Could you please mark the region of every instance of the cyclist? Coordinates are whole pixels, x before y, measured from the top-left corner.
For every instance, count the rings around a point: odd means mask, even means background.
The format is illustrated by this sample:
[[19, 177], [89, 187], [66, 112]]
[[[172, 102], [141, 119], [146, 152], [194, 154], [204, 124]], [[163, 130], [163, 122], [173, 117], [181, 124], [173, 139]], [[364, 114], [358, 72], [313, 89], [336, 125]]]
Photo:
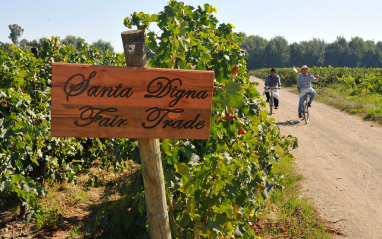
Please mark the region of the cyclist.
[[[281, 87], [281, 83], [280, 78], [276, 73], [275, 69], [272, 68], [270, 72], [271, 73], [267, 75], [265, 82], [265, 94], [267, 99], [266, 102], [269, 102], [270, 96], [270, 91], [269, 87]], [[273, 89], [273, 92], [275, 109], [278, 109], [279, 101], [279, 93], [278, 89]]]
[[311, 104], [316, 96], [316, 93], [312, 87], [312, 81], [318, 82], [319, 80], [319, 76], [317, 75], [315, 76], [308, 74], [309, 69], [311, 69], [305, 65], [304, 64], [300, 70], [302, 73], [297, 78], [297, 86], [299, 94], [299, 99], [298, 114], [299, 118], [302, 118], [303, 109], [303, 105], [306, 92], [307, 93], [311, 96], [309, 101], [308, 103], [308, 107], [311, 107]]

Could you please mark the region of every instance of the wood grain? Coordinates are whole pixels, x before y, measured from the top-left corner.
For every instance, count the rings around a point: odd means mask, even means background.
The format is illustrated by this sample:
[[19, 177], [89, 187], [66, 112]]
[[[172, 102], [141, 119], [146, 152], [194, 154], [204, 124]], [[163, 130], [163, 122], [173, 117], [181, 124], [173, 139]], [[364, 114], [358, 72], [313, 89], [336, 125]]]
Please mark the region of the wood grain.
[[[139, 148], [141, 163], [144, 186], [146, 204], [146, 208], [149, 225], [150, 237], [152, 239], [171, 239], [171, 232], [168, 213], [166, 195], [162, 162], [159, 139], [139, 139]], [[132, 30], [121, 33], [124, 48], [126, 64], [132, 67], [147, 67], [147, 61], [145, 49], [145, 38], [144, 31], [140, 30]]]
[[[63, 63], [52, 63], [52, 113], [51, 132], [53, 137], [126, 138], [139, 138], [143, 139], [152, 138], [187, 139], [209, 139], [213, 88], [214, 71], [177, 70], [137, 67], [118, 67]], [[118, 125], [124, 119], [126, 124]], [[197, 122], [203, 122], [203, 128], [201, 123], [196, 127]], [[148, 115], [152, 121], [148, 122]], [[158, 83], [162, 83], [161, 89]], [[162, 110], [155, 110], [155, 107]], [[167, 89], [163, 86], [167, 84]], [[152, 128], [158, 122], [157, 126]]]

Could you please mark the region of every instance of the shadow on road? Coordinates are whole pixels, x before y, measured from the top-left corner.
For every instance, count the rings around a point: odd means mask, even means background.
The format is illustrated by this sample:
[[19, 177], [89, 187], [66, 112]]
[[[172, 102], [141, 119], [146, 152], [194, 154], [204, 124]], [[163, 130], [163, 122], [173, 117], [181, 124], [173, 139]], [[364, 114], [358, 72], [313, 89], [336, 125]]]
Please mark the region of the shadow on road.
[[299, 124], [301, 122], [298, 120], [287, 120], [289, 121], [282, 122], [278, 122], [275, 124], [279, 125], [286, 126], [291, 126]]

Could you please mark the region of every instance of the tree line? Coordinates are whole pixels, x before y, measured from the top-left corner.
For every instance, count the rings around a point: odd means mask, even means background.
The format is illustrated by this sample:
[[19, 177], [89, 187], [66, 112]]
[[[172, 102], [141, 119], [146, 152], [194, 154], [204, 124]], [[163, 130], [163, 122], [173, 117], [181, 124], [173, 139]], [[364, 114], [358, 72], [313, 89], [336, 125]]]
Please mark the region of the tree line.
[[[29, 40], [25, 39], [19, 40], [25, 30], [20, 26], [16, 24], [11, 24], [13, 25], [9, 25], [10, 34], [8, 38], [13, 42], [11, 43], [6, 43], [0, 42], [0, 49], [7, 50], [11, 47], [12, 43], [17, 46], [21, 48], [26, 52], [31, 52], [31, 48], [35, 48], [40, 49], [44, 42], [46, 42], [47, 38], [43, 37], [39, 39]], [[61, 39], [61, 43], [68, 46], [72, 46], [78, 50], [82, 48], [85, 44], [87, 44], [83, 38], [71, 35], [67, 35], [65, 38]], [[113, 47], [110, 42], [102, 41], [104, 40], [100, 39], [92, 43], [91, 45], [95, 46], [102, 55], [108, 50], [112, 53], [115, 53]]]
[[269, 40], [256, 35], [247, 35], [242, 32], [243, 38], [240, 46], [247, 51], [246, 58], [247, 66], [250, 70], [263, 68], [280, 67], [288, 67], [305, 65], [312, 66], [320, 66], [324, 67], [328, 66], [339, 67], [382, 67], [382, 41], [376, 43], [371, 40], [364, 40], [360, 37], [353, 37], [349, 42], [343, 37], [338, 37], [334, 42], [328, 43], [321, 39], [314, 38], [309, 41], [296, 42], [289, 44], [287, 40], [281, 36], [277, 36]]

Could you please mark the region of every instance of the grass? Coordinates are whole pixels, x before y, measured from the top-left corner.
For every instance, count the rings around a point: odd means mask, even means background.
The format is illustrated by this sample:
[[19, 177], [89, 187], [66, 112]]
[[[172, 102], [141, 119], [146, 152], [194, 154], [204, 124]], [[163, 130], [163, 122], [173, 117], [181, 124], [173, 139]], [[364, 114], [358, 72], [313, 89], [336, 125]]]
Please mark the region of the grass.
[[[382, 95], [377, 93], [371, 93], [365, 90], [354, 89], [352, 88], [347, 88], [340, 84], [334, 84], [327, 87], [314, 87], [317, 94], [316, 100], [323, 103], [334, 107], [349, 114], [359, 116], [365, 120], [370, 121], [376, 122], [382, 125]], [[291, 87], [287, 87], [297, 94], [297, 89], [295, 85]]]
[[281, 150], [277, 150], [280, 156], [280, 159], [278, 163], [274, 165], [273, 173], [277, 175], [285, 175], [281, 183], [282, 188], [276, 189], [272, 197], [266, 200], [265, 202], [270, 213], [264, 215], [259, 221], [255, 223], [255, 227], [257, 234], [263, 238], [332, 238], [334, 234], [341, 235], [341, 232], [335, 230], [321, 220], [318, 214], [308, 199], [301, 197], [301, 181], [303, 180], [303, 176], [297, 173], [293, 161], [293, 157], [284, 154]]
[[346, 88], [340, 84], [336, 84], [329, 87], [320, 88], [316, 90], [319, 95], [316, 99], [321, 102], [335, 107], [350, 114], [361, 116], [364, 120], [368, 120], [376, 122], [382, 125], [382, 98], [381, 94], [367, 92], [366, 90], [362, 90], [350, 88]]
[[[315, 100], [334, 107], [343, 111], [349, 114], [359, 116], [365, 120], [376, 122], [382, 125], [382, 95], [377, 93], [371, 93], [364, 89], [359, 89], [346, 87], [343, 85], [338, 83], [325, 87], [318, 87], [318, 85], [314, 86], [315, 90], [318, 94]], [[297, 89], [295, 85], [287, 88], [293, 90], [291, 91], [297, 94]], [[249, 74], [253, 76], [255, 71], [250, 71]]]

